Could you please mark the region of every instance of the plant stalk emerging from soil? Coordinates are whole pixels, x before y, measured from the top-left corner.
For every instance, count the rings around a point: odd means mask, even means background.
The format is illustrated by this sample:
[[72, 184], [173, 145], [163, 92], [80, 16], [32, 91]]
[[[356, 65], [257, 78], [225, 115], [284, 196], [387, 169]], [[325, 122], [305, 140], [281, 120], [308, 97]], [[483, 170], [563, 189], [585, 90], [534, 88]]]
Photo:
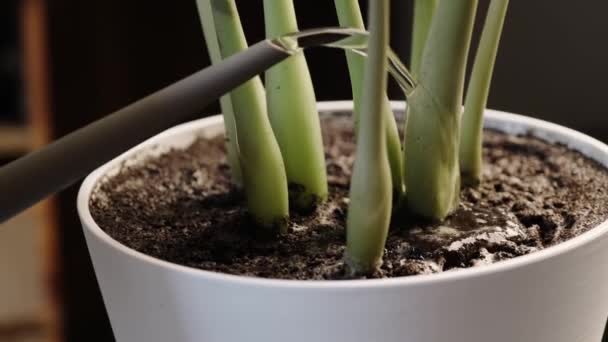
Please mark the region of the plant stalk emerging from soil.
[[[385, 118], [386, 142], [393, 186], [393, 191], [397, 198], [400, 197], [403, 191], [403, 179], [401, 143], [395, 119], [390, 106], [389, 100], [387, 95], [383, 93], [382, 98], [384, 102], [382, 112]], [[363, 86], [364, 69], [366, 57], [351, 51], [347, 51], [346, 55], [351, 83], [354, 106], [355, 127], [358, 133], [359, 126]], [[358, 0], [335, 0], [335, 6], [338, 14], [339, 22], [342, 27], [350, 27], [358, 29], [365, 30], [364, 24], [359, 5]]]
[[347, 238], [346, 261], [352, 274], [368, 274], [374, 272], [381, 264], [390, 221], [392, 206], [392, 189], [390, 169], [387, 156], [385, 116], [384, 112], [386, 104], [385, 98], [387, 79], [387, 54], [389, 38], [389, 0], [375, 0], [369, 2], [370, 34], [368, 53], [363, 80], [360, 117], [361, 123], [358, 134], [355, 163], [350, 188], [350, 201], [347, 219]]
[[[237, 154], [247, 199], [248, 210], [257, 223], [264, 227], [270, 227], [285, 231], [287, 227], [286, 222], [288, 215], [288, 201], [287, 180], [282, 157], [268, 118], [263, 85], [259, 77], [255, 77], [234, 90], [222, 100], [224, 110], [229, 109], [224, 114], [225, 124], [227, 128], [229, 143], [228, 152]], [[234, 0], [196, 0], [207, 44], [213, 64], [248, 47]], [[231, 166], [236, 167], [236, 162], [232, 159]]]
[[409, 100], [404, 149], [404, 168], [406, 191], [406, 204], [409, 210], [416, 214], [435, 220], [442, 220], [458, 205], [460, 190], [460, 175], [458, 153], [462, 99], [467, 58], [478, 0], [450, 0], [439, 2], [430, 29], [423, 53], [422, 61], [417, 75], [420, 86]]
[[491, 0], [471, 75], [466, 96], [464, 113], [462, 120], [460, 151], [460, 168], [463, 182], [468, 185], [476, 185], [481, 181], [482, 161], [483, 115], [486, 106], [496, 57], [502, 30], [508, 6], [510, 0]]
[[[236, 131], [234, 111], [229, 93], [220, 98], [220, 104], [223, 115], [226, 140], [227, 157], [230, 167], [232, 180], [237, 186], [242, 186], [242, 176], [240, 164], [238, 158]], [[223, 58], [220, 48], [212, 11], [209, 1], [197, 1], [197, 4], [204, 33], [205, 40], [212, 64], [218, 64]]]
[[[266, 91], [270, 121], [280, 147], [285, 164], [287, 177], [290, 187], [290, 203], [295, 209], [311, 210], [317, 203], [326, 200], [328, 193], [328, 189], [324, 155], [319, 116], [316, 107], [316, 100], [311, 78], [304, 54], [299, 53], [267, 70], [265, 75]], [[298, 31], [296, 16], [292, 0], [264, 0], [264, 13], [267, 38], [274, 38], [284, 34]]]

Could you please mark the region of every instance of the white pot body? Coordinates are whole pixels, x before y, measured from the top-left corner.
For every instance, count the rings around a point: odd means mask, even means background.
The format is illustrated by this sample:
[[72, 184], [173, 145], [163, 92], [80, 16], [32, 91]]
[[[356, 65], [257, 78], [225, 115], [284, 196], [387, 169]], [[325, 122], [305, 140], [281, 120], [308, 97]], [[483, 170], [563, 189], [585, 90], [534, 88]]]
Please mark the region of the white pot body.
[[[608, 314], [608, 222], [569, 241], [539, 252], [490, 265], [438, 274], [379, 280], [331, 281], [298, 281], [259, 279], [221, 274], [184, 267], [156, 259], [127, 248], [114, 240], [101, 230], [91, 217], [88, 204], [91, 191], [102, 176], [116, 169], [122, 161], [158, 145], [164, 148], [185, 146], [202, 134], [214, 135], [223, 131], [221, 117], [217, 116], [177, 126], [145, 142], [95, 171], [85, 181], [78, 196], [78, 208], [90, 253], [115, 335], [118, 341], [131, 342], [203, 341], [208, 342], [257, 341], [264, 342], [317, 342], [330, 341], [369, 342], [373, 341], [456, 342], [600, 342]], [[564, 143], [608, 167], [608, 147], [596, 140], [566, 128], [531, 118], [489, 110], [486, 114], [486, 126], [512, 133], [527, 132], [547, 140]], [[351, 111], [351, 102], [323, 102], [318, 107], [325, 112]], [[403, 107], [403, 103], [392, 103], [396, 107]]]

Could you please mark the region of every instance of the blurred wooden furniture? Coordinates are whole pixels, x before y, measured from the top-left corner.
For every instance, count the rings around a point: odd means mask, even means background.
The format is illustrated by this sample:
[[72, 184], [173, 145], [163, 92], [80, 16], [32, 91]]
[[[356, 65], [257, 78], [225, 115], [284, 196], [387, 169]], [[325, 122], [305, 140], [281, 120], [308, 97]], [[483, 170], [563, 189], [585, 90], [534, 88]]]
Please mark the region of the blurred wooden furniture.
[[52, 341], [53, 323], [48, 311], [49, 297], [48, 285], [44, 280], [44, 271], [46, 264], [44, 260], [45, 252], [40, 247], [44, 245], [44, 236], [43, 231], [44, 225], [40, 210], [35, 208], [26, 211], [0, 225], [0, 287], [0, 337], [0, 341], [5, 342], [19, 341], [44, 342]]
[[4, 123], [0, 123], [0, 156], [11, 156], [20, 155], [29, 150], [31, 145], [30, 136], [30, 132], [28, 126]]
[[[49, 82], [50, 78], [50, 56], [48, 48], [48, 30], [46, 0], [22, 0], [19, 5], [20, 32], [21, 38], [25, 106], [27, 114], [27, 133], [29, 140], [29, 148], [33, 150], [48, 143], [52, 139], [51, 124], [51, 91]], [[50, 342], [58, 342], [62, 340], [62, 333], [60, 277], [57, 222], [55, 214], [55, 203], [52, 198], [33, 208], [43, 222], [42, 243], [44, 266], [44, 284], [47, 296], [46, 311], [43, 316], [46, 332]]]
[[[60, 342], [61, 336], [60, 301], [56, 295], [59, 291], [58, 276], [57, 232], [52, 199], [24, 212], [0, 226], [0, 288], [2, 292], [0, 311], [0, 341]], [[2, 3], [4, 29], [2, 33], [4, 53], [3, 103], [2, 112], [9, 115], [0, 124], [0, 165], [47, 143], [51, 137], [49, 126], [50, 115], [48, 77], [48, 52], [47, 48], [45, 0], [10, 0]], [[24, 119], [17, 119], [18, 114], [26, 114]], [[22, 80], [23, 86], [19, 86], [17, 79]]]

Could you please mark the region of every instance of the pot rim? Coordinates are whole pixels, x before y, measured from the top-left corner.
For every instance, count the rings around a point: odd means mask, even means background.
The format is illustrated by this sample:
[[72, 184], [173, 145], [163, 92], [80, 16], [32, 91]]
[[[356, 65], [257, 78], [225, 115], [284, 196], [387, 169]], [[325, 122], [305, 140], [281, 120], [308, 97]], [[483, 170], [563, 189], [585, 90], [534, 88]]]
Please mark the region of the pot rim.
[[[550, 258], [565, 254], [584, 247], [596, 239], [608, 234], [608, 219], [589, 230], [569, 240], [536, 252], [491, 264], [438, 273], [381, 279], [333, 280], [299, 280], [264, 278], [228, 274], [194, 268], [173, 263], [150, 256], [130, 248], [113, 239], [97, 225], [90, 212], [89, 203], [90, 196], [97, 182], [109, 171], [136, 151], [151, 145], [149, 139], [93, 171], [82, 183], [77, 198], [77, 209], [83, 227], [96, 239], [126, 257], [163, 269], [213, 281], [229, 283], [242, 286], [291, 288], [296, 289], [360, 289], [382, 287], [420, 286], [472, 279], [521, 268], [527, 265], [538, 263]], [[566, 127], [545, 121], [511, 113], [487, 109], [484, 116], [499, 120], [504, 124], [509, 123], [531, 127], [530, 133], [535, 134], [537, 129], [564, 137], [581, 145], [590, 146], [599, 151], [608, 158], [608, 146], [598, 140]], [[217, 124], [222, 122], [221, 114], [178, 125], [163, 132], [151, 139], [180, 135], [193, 130], [191, 125], [204, 126]], [[352, 110], [352, 101], [326, 101], [318, 102], [318, 111], [337, 111]], [[405, 105], [403, 101], [391, 101], [391, 108], [396, 109], [403, 109]], [[604, 167], [608, 168], [605, 162]]]

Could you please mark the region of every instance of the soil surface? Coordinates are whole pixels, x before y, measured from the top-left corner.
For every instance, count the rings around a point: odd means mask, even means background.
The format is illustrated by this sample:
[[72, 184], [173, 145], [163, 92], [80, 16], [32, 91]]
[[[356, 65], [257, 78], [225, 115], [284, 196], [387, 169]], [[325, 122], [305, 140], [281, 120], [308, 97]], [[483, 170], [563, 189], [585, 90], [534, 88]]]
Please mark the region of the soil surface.
[[[272, 278], [297, 279], [346, 279], [345, 268], [342, 260], [345, 242], [345, 222], [348, 203], [348, 190], [355, 149], [350, 118], [340, 116], [322, 119], [331, 197], [312, 214], [291, 213], [288, 235], [272, 237], [258, 235], [245, 211], [243, 194], [231, 185], [229, 170], [226, 162], [223, 137], [200, 139], [184, 150], [175, 150], [130, 166], [123, 166], [118, 174], [105, 179], [98, 184], [90, 203], [92, 215], [97, 222], [110, 236], [129, 247], [149, 255], [175, 263], [197, 268], [233, 274]], [[395, 277], [438, 272], [487, 264], [531, 253], [579, 235], [606, 219], [608, 215], [608, 173], [603, 167], [574, 151], [527, 136], [511, 136], [487, 130], [484, 140], [485, 169], [480, 187], [462, 189], [460, 208], [442, 223], [431, 223], [410, 217], [393, 219], [381, 271], [369, 277]]]

